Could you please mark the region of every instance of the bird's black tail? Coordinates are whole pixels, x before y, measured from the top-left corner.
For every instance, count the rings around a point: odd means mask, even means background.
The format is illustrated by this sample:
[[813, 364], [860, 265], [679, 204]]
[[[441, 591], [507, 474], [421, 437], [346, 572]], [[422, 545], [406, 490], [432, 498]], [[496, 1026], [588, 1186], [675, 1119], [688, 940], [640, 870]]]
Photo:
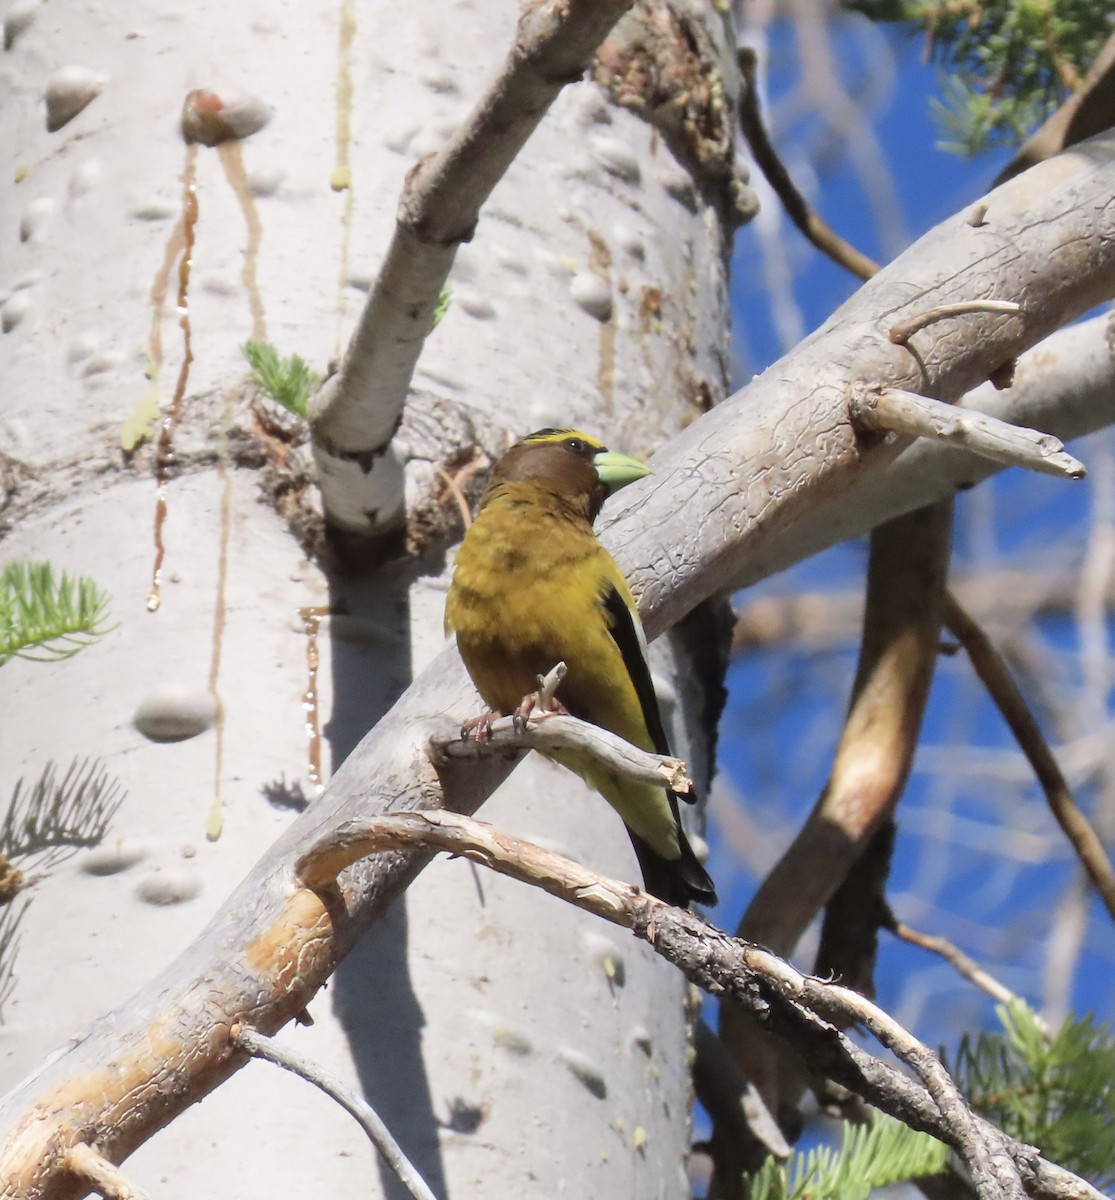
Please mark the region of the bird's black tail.
[[692, 900], [713, 907], [718, 901], [713, 881], [698, 859], [683, 831], [679, 828], [681, 855], [677, 859], [669, 860], [657, 853], [651, 846], [629, 830], [630, 835], [643, 876], [645, 891], [670, 904], [685, 908]]

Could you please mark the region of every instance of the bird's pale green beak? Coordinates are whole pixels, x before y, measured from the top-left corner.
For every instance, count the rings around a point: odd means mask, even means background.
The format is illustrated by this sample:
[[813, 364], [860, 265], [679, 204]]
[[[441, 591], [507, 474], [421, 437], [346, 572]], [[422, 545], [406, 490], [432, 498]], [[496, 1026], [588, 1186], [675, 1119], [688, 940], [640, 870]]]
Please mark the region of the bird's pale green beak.
[[650, 473], [649, 467], [634, 459], [616, 452], [602, 450], [593, 457], [593, 466], [600, 479], [612, 492]]

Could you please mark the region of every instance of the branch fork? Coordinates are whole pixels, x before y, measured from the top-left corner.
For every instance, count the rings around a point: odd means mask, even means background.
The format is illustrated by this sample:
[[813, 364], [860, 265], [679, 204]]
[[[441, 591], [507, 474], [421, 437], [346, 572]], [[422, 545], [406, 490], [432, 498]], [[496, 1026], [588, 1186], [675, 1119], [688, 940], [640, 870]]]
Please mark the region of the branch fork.
[[400, 524], [403, 504], [403, 463], [390, 451], [417, 361], [434, 323], [434, 314], [460, 244], [471, 239], [481, 208], [565, 85], [582, 77], [603, 40], [633, 0], [546, 0], [527, 5], [519, 21], [515, 42], [486, 91], [443, 148], [412, 166], [400, 198], [394, 234], [338, 374], [323, 387], [312, 405], [311, 428], [323, 503], [330, 525], [366, 536], [378, 535]]

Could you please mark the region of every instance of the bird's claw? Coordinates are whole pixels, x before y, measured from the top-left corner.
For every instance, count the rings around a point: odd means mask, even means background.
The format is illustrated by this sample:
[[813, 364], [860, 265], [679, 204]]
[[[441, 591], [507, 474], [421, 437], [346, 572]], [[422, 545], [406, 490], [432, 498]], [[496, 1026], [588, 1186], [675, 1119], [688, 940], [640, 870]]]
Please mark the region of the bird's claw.
[[489, 711], [469, 719], [462, 724], [460, 734], [462, 740], [468, 740], [472, 738], [479, 743], [490, 742], [492, 735], [492, 722], [501, 715], [493, 711]]
[[520, 704], [512, 715], [513, 726], [517, 732], [524, 733], [528, 726], [529, 719], [539, 700], [538, 693], [531, 693], [524, 697]]

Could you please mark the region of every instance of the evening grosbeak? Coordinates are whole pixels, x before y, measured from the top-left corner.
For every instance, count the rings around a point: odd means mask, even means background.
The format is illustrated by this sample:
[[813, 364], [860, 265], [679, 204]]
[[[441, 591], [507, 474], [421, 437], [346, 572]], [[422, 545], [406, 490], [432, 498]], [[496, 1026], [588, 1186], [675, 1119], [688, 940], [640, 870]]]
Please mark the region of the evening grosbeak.
[[[571, 429], [543, 429], [515, 444], [496, 464], [476, 518], [459, 549], [445, 612], [446, 632], [455, 631], [460, 655], [483, 701], [498, 714], [512, 714], [560, 660], [569, 668], [557, 695], [570, 714], [611, 731], [644, 750], [670, 754], [646, 657], [646, 643], [632, 594], [615, 561], [597, 540], [591, 525], [609, 494], [649, 472], [643, 464], [611, 451], [591, 437]], [[717, 903], [713, 882], [696, 857], [680, 825], [677, 794], [650, 785], [631, 782], [583, 755], [562, 751], [546, 755], [576, 771], [614, 807], [627, 826], [649, 892], [672, 904]]]

